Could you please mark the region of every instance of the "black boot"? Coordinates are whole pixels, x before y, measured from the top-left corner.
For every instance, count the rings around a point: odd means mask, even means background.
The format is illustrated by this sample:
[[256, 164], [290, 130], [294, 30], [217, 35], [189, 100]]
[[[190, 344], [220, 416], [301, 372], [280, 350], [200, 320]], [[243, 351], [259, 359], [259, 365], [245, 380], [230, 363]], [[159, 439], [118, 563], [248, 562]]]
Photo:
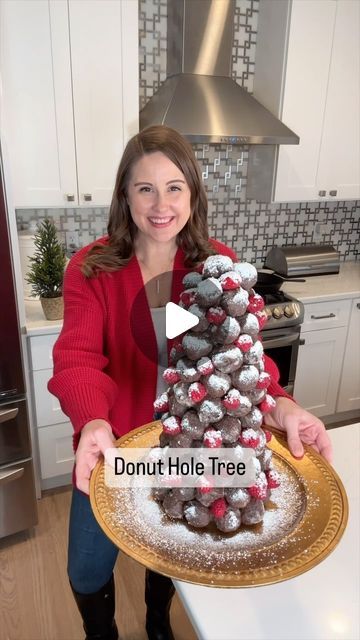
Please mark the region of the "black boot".
[[83, 625], [86, 635], [85, 640], [118, 640], [119, 636], [118, 631], [114, 617], [115, 609], [115, 596], [114, 579], [112, 574], [110, 579], [99, 591], [89, 594], [81, 594], [75, 591], [70, 583], [77, 605], [83, 620]]
[[145, 580], [145, 601], [147, 606], [146, 619], [146, 629], [149, 640], [175, 640], [170, 625], [170, 609], [172, 598], [176, 591], [170, 578], [161, 575], [150, 570], [146, 569]]

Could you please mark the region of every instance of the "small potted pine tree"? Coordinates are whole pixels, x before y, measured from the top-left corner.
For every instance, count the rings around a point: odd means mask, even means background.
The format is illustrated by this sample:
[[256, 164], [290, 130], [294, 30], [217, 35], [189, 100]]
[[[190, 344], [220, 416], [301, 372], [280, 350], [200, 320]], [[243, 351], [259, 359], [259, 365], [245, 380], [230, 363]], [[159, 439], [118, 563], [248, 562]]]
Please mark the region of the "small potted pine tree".
[[34, 237], [35, 251], [33, 256], [29, 258], [30, 262], [30, 268], [27, 274], [27, 282], [31, 285], [32, 291], [31, 296], [39, 296], [45, 316], [49, 320], [57, 320], [63, 318], [63, 311], [64, 307], [62, 293], [63, 278], [66, 262], [65, 247], [58, 241], [56, 227], [49, 219], [45, 219], [37, 228]]

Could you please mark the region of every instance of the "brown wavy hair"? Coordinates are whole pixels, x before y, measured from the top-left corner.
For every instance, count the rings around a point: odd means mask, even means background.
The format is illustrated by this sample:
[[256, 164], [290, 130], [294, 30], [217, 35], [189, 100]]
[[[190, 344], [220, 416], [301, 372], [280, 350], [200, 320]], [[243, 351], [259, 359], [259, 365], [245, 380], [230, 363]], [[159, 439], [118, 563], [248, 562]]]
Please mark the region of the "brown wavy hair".
[[95, 277], [99, 271], [111, 272], [127, 265], [134, 253], [134, 244], [137, 228], [133, 221], [127, 201], [127, 191], [132, 169], [135, 163], [145, 155], [160, 151], [170, 159], [183, 174], [190, 189], [191, 195], [190, 201], [191, 211], [189, 220], [176, 237], [177, 246], [181, 247], [185, 254], [185, 265], [189, 267], [195, 267], [208, 256], [216, 253], [209, 240], [207, 218], [207, 199], [198, 164], [191, 146], [176, 130], [163, 125], [156, 125], [144, 129], [129, 140], [123, 153], [117, 173], [115, 185], [109, 212], [108, 233], [108, 240], [105, 244], [98, 242], [88, 251], [82, 264], [82, 272], [87, 277]]

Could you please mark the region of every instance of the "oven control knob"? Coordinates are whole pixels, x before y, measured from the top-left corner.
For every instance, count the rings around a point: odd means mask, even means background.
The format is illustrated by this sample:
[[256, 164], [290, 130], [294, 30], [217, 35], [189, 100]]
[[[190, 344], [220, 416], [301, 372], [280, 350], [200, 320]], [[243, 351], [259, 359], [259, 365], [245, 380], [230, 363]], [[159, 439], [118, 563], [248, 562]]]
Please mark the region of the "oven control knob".
[[294, 314], [294, 309], [292, 305], [286, 305], [284, 311], [285, 316], [289, 318], [293, 316]]
[[282, 317], [284, 312], [282, 307], [277, 307], [279, 306], [273, 308], [272, 314], [274, 318], [279, 319]]

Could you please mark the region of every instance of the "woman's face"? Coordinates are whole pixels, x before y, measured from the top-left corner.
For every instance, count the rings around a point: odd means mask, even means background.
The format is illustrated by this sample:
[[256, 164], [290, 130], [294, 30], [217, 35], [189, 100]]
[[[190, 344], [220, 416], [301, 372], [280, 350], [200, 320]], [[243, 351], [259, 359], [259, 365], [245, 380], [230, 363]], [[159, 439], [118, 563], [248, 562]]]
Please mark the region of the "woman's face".
[[191, 192], [183, 174], [169, 158], [161, 152], [156, 152], [145, 155], [135, 163], [132, 169], [128, 189], [127, 198], [133, 220], [141, 233], [159, 242], [166, 242], [172, 240], [185, 226], [190, 216], [191, 210], [190, 206]]

